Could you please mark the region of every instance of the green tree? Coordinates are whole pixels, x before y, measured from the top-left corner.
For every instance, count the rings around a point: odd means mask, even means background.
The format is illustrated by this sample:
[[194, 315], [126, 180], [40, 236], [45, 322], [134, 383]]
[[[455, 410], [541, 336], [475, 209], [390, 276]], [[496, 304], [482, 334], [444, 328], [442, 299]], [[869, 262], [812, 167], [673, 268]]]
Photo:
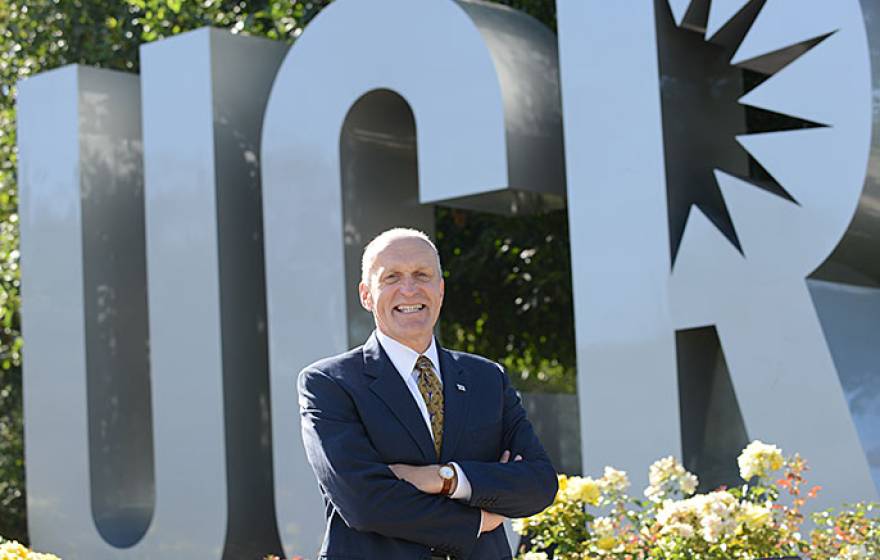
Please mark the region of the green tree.
[[[27, 542], [24, 477], [21, 362], [23, 349], [20, 328], [20, 291], [16, 173], [15, 86], [18, 81], [47, 70], [73, 63], [133, 72], [139, 70], [138, 49], [141, 44], [205, 26], [227, 28], [234, 31], [292, 43], [308, 23], [330, 0], [295, 1], [287, 0], [0, 0], [0, 535]], [[573, 390], [573, 359], [566, 219], [564, 211], [542, 217], [510, 218], [439, 209], [438, 236], [451, 287], [442, 331], [448, 344], [500, 359], [514, 372], [518, 385], [531, 389]], [[555, 29], [555, 3], [551, 0], [499, 0], [503, 4], [523, 10]], [[485, 274], [473, 278], [474, 270]]]
[[437, 239], [447, 285], [441, 329], [444, 344], [450, 347], [483, 355], [500, 362], [508, 369], [514, 383], [520, 390], [544, 392], [575, 392], [575, 360], [573, 336], [573, 317], [567, 213], [563, 210], [528, 216], [510, 217], [440, 208], [437, 214]]

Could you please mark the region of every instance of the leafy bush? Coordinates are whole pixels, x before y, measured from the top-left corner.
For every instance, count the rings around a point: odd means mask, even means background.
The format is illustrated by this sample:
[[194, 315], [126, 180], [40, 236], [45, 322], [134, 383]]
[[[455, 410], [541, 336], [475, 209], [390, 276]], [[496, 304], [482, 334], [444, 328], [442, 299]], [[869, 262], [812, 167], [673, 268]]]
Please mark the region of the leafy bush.
[[845, 507], [838, 511], [833, 509], [813, 514], [813, 520], [817, 527], [811, 534], [810, 550], [812, 560], [838, 560], [875, 559], [880, 558], [880, 523], [878, 523], [878, 504], [859, 503]]
[[559, 476], [559, 492], [552, 506], [535, 516], [515, 521], [514, 530], [529, 537], [530, 545], [521, 551], [521, 560], [541, 560], [551, 557], [563, 560], [747, 560], [758, 558], [802, 555], [813, 560], [866, 560], [880, 558], [880, 521], [874, 504], [856, 504], [835, 512], [831, 510], [813, 515], [817, 525], [807, 541], [800, 536], [804, 519], [802, 508], [821, 488], [806, 489], [804, 475], [807, 463], [797, 455], [785, 459], [778, 447], [754, 441], [739, 455], [740, 474], [746, 484], [732, 489], [723, 488], [704, 494], [694, 494], [698, 480], [672, 456], [659, 460], [649, 468], [649, 485], [644, 491], [645, 500], [631, 498], [627, 493], [630, 483], [624, 472], [608, 467], [601, 478]]

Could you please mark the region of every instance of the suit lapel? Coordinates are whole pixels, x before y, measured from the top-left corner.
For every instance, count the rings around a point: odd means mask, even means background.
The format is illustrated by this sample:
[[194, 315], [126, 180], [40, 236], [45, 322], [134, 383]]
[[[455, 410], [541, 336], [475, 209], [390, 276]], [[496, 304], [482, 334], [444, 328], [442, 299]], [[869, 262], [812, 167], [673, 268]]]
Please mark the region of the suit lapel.
[[407, 430], [420, 450], [427, 463], [433, 463], [437, 461], [432, 438], [419, 409], [405, 383], [381, 347], [374, 332], [363, 347], [365, 367], [365, 373], [375, 379], [370, 385], [370, 389], [385, 403], [397, 419]]
[[468, 393], [469, 383], [469, 375], [453, 357], [450, 352], [442, 348], [438, 348], [438, 352], [443, 383], [444, 403], [444, 416], [443, 439], [441, 451], [441, 463], [447, 463], [454, 457], [454, 453], [466, 423], [469, 401]]

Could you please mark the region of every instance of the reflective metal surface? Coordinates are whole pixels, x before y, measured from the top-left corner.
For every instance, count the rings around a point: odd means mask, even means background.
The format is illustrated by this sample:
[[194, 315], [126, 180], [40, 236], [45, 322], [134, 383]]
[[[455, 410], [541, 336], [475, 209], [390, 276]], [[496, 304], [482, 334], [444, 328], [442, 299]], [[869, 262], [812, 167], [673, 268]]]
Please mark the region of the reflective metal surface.
[[792, 2], [767, 3], [747, 31], [730, 62], [747, 69], [764, 54], [833, 33], [744, 95], [739, 102], [826, 126], [738, 135], [738, 142], [791, 195], [793, 201], [717, 167], [714, 175], [731, 217], [741, 246], [738, 250], [702, 212], [692, 208], [672, 275], [670, 305], [678, 329], [715, 325], [748, 437], [777, 443], [790, 452], [796, 451], [811, 460], [811, 481], [824, 487], [815, 507], [873, 498], [877, 493], [817, 315], [804, 279], [827, 258], [846, 231], [862, 191], [870, 137], [871, 89], [865, 30], [857, 1], [817, 3], [809, 9]]
[[674, 327], [669, 302], [670, 251], [668, 237], [662, 124], [653, 2], [640, 2], [636, 10], [630, 3], [599, 0], [558, 0], [560, 56], [569, 210], [583, 466], [585, 472], [600, 473], [605, 464], [627, 469], [636, 488], [647, 482], [646, 465], [657, 458], [681, 452]]
[[874, 288], [822, 281], [808, 281], [810, 293], [831, 352], [850, 411], [870, 467], [874, 484], [880, 489], [880, 288]]
[[[138, 78], [115, 72], [68, 66], [18, 84], [19, 173], [23, 299], [23, 335], [27, 343], [24, 377], [25, 449], [29, 531], [33, 544], [85, 559], [95, 543], [106, 552], [113, 549], [103, 539], [122, 545], [130, 544], [144, 533], [154, 512], [153, 457], [148, 393], [146, 331], [140, 108]], [[129, 373], [125, 384], [110, 378], [122, 371]]]
[[861, 6], [870, 55], [871, 77], [871, 89], [873, 100], [873, 134], [865, 184], [856, 213], [842, 241], [829, 260], [817, 273], [816, 277], [868, 286], [880, 286], [880, 258], [878, 258], [878, 244], [880, 244], [880, 4], [874, 0], [861, 0]]
[[[164, 555], [204, 558], [255, 556], [280, 548], [272, 511], [259, 185], [257, 163], [263, 108], [273, 76], [286, 50], [283, 45], [206, 29], [145, 46], [142, 51], [143, 173], [140, 142], [141, 100], [137, 77], [73, 66], [29, 80], [21, 86], [23, 259], [27, 264], [24, 315], [29, 355], [25, 371], [31, 537], [34, 544], [69, 558], [153, 558]], [[146, 381], [144, 257], [148, 261], [150, 382]], [[118, 416], [129, 416], [129, 427], [111, 429]], [[119, 398], [136, 408], [118, 410]], [[132, 294], [119, 303], [114, 294]]]
[[[697, 377], [677, 391], [675, 330], [715, 327], [731, 389], [717, 393], [717, 413], [733, 401], [732, 420], [719, 434], [725, 438], [740, 429], [750, 439], [772, 441], [812, 459], [811, 480], [825, 487], [817, 507], [876, 496], [876, 492], [805, 278], [826, 259], [847, 230], [862, 193], [870, 139], [872, 100], [865, 28], [858, 2], [818, 2], [806, 8], [797, 2], [767, 2], [760, 11], [742, 2], [658, 1], [637, 10], [607, 2], [559, 2], [561, 63], [565, 121], [584, 467], [592, 473], [608, 462], [640, 474], [649, 462], [679, 448], [679, 410], [680, 398], [687, 421], [709, 422], [694, 416], [688, 390], [710, 398], [723, 377], [706, 385]], [[742, 104], [789, 118], [784, 122], [807, 123], [785, 131], [746, 133]], [[705, 339], [678, 346], [685, 371], [710, 350]], [[741, 80], [733, 67], [772, 75], [747, 92]], [[705, 459], [713, 452], [693, 433], [683, 455]], [[646, 412], [652, 422], [637, 414], [620, 415], [621, 410]], [[705, 177], [698, 165], [715, 172]]]
[[419, 204], [418, 169], [415, 122], [409, 106], [401, 96], [389, 90], [374, 90], [358, 100], [349, 111], [343, 124], [339, 140], [344, 241], [345, 249], [345, 274], [346, 306], [349, 348], [365, 342], [375, 327], [372, 315], [362, 308], [356, 288], [361, 278], [361, 259], [364, 247], [372, 238], [391, 226], [404, 224], [434, 235], [434, 210], [432, 206]]
[[[143, 557], [160, 554], [164, 545], [180, 555], [218, 556], [223, 547], [228, 516], [224, 424], [221, 328], [219, 301], [216, 188], [214, 153], [210, 32], [200, 31], [142, 47], [141, 79], [144, 131], [145, 203], [152, 396], [155, 411], [154, 430], [156, 461], [157, 510], [148, 535], [132, 551]], [[110, 557], [98, 544], [86, 555]]]
[[258, 556], [278, 547], [271, 505], [271, 451], [269, 447], [268, 387], [261, 247], [260, 182], [257, 166], [262, 113], [275, 72], [286, 51], [284, 45], [206, 28], [141, 48], [143, 102], [146, 222], [151, 348], [156, 456], [157, 511], [151, 531], [154, 541], [143, 543], [146, 557], [172, 547], [176, 555], [235, 558]]

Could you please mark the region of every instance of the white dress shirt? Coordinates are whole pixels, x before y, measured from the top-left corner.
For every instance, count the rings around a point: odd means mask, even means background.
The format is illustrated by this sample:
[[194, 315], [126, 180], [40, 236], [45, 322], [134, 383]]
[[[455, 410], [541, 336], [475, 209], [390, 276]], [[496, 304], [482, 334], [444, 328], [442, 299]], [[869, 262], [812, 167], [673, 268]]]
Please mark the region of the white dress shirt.
[[[405, 383], [418, 406], [433, 441], [433, 433], [427, 405], [417, 385], [419, 373], [415, 366], [420, 354], [376, 329], [376, 333], [380, 344]], [[471, 499], [471, 486], [465, 474], [457, 463], [451, 462], [456, 472], [458, 483], [456, 489], [450, 497], [454, 499], [465, 500]], [[443, 383], [436, 344], [432, 336], [431, 344], [424, 354], [431, 362], [442, 387]]]

